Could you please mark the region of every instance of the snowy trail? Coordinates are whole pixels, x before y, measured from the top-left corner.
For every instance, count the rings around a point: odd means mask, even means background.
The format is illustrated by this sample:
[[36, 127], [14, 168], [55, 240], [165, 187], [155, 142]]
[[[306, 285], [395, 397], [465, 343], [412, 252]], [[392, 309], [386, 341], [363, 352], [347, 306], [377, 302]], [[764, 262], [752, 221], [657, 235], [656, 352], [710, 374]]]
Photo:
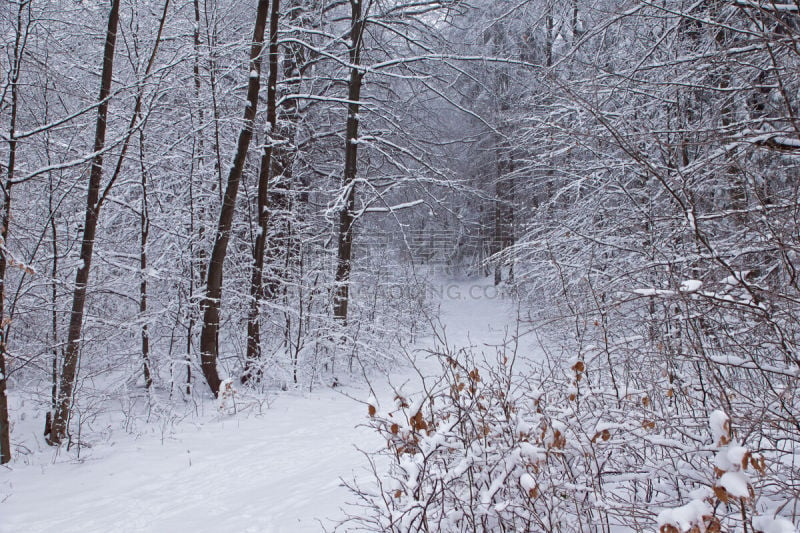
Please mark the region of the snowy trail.
[[[29, 465], [14, 463], [10, 470], [0, 469], [0, 533], [75, 532], [254, 532], [287, 533], [316, 532], [334, 523], [326, 519], [341, 517], [341, 508], [352, 498], [340, 480], [366, 474], [364, 457], [358, 449], [375, 449], [381, 446], [380, 438], [362, 425], [366, 419], [365, 406], [332, 389], [304, 395], [280, 395], [262, 415], [182, 424], [162, 442], [160, 433], [134, 437], [126, 435], [113, 442], [91, 450], [86, 460], [80, 463], [60, 459], [53, 462], [47, 451], [39, 454], [40, 463]], [[466, 282], [450, 282], [442, 299], [441, 317], [450, 345], [494, 345], [501, 342], [514, 315], [507, 301], [487, 290]], [[380, 401], [391, 401], [391, 390], [385, 379], [372, 382]], [[414, 380], [406, 369], [391, 377], [394, 384]], [[353, 397], [367, 399], [366, 387], [344, 390]]]

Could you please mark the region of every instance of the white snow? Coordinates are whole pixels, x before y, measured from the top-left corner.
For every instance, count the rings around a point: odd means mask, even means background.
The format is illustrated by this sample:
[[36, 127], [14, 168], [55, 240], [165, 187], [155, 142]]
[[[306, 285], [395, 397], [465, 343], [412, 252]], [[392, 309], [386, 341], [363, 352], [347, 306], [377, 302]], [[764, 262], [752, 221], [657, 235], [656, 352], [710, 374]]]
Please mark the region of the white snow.
[[709, 423], [713, 439], [715, 444], [719, 445], [723, 437], [729, 438], [730, 434], [729, 416], [720, 410], [714, 410], [709, 417]]
[[680, 291], [685, 292], [695, 292], [701, 288], [703, 284], [703, 282], [699, 280], [695, 280], [691, 279], [692, 280], [686, 280], [681, 283]]
[[633, 292], [640, 295], [645, 296], [672, 296], [676, 293], [674, 291], [665, 289], [645, 288], [638, 289], [634, 289]]
[[[367, 406], [350, 398], [367, 398], [379, 405], [392, 405], [393, 391], [385, 377], [371, 380], [376, 397], [371, 397], [367, 385], [344, 386], [307, 393], [283, 393], [260, 413], [229, 415], [217, 411], [213, 402], [202, 407], [208, 414], [179, 423], [173, 431], [150, 426], [139, 436], [114, 432], [107, 443], [83, 450], [80, 461], [72, 451], [58, 453], [44, 445], [0, 469], [0, 533], [38, 532], [87, 533], [162, 531], [172, 533], [210, 531], [274, 533], [318, 532], [342, 519], [342, 506], [355, 499], [341, 481], [357, 476], [369, 483], [373, 478], [359, 449], [376, 450], [386, 445], [379, 435], [364, 425], [368, 418]], [[452, 282], [454, 289], [442, 291], [441, 319], [449, 344], [473, 344], [490, 355], [509, 333], [506, 327], [492, 324], [510, 324], [516, 313], [500, 293], [474, 289], [474, 282]], [[392, 378], [392, 383], [406, 383], [405, 390], [416, 390], [415, 372], [400, 368]], [[233, 398], [242, 407], [238, 391]], [[536, 451], [525, 449], [526, 455], [535, 455]]]
[[666, 525], [671, 525], [677, 528], [682, 532], [688, 532], [693, 526], [703, 524], [703, 516], [711, 515], [712, 510], [709, 504], [702, 500], [692, 500], [688, 504], [672, 509], [667, 509], [663, 510], [658, 514], [657, 521], [659, 527]]
[[744, 458], [748, 451], [746, 448], [737, 444], [732, 444], [725, 447], [718, 452], [715, 459], [715, 466], [724, 471], [736, 471], [741, 469]]
[[16, 464], [0, 478], [0, 533], [60, 531], [82, 533], [161, 531], [178, 532], [218, 531], [294, 533], [322, 530], [316, 519], [336, 516], [349, 495], [339, 479], [349, 477], [363, 465], [363, 457], [354, 446], [376, 447], [378, 439], [369, 430], [355, 427], [366, 418], [363, 406], [336, 392], [327, 390], [312, 394], [280, 397], [271, 408], [256, 416], [208, 420], [195, 426], [186, 423], [162, 442], [158, 434], [126, 438], [89, 450], [86, 459], [79, 462], [54, 458], [55, 464], [48, 464], [52, 454], [44, 449], [42, 461], [28, 466]]
[[796, 533], [797, 530], [793, 523], [782, 517], [774, 518], [767, 516], [755, 516], [752, 520], [753, 528], [759, 533]]
[[532, 476], [528, 473], [524, 473], [520, 478], [520, 483], [521, 487], [527, 491], [535, 488], [537, 484]]
[[729, 472], [725, 472], [718, 481], [718, 485], [726, 490], [729, 495], [738, 498], [745, 498], [749, 497], [749, 481], [744, 473], [737, 471], [733, 471]]

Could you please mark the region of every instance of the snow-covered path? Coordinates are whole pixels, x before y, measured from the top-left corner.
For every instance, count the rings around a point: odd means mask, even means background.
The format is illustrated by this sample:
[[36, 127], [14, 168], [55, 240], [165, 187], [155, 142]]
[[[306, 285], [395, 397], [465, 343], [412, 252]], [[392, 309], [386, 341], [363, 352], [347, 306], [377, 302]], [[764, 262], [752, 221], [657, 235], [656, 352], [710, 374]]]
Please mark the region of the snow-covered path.
[[[360, 425], [366, 420], [366, 407], [333, 389], [302, 395], [280, 395], [271, 407], [258, 416], [206, 420], [203, 424], [184, 422], [165, 438], [155, 433], [135, 438], [125, 435], [91, 451], [82, 463], [53, 458], [44, 451], [32, 466], [13, 462], [11, 469], [0, 469], [0, 533], [71, 532], [261, 532], [284, 533], [317, 532], [334, 523], [326, 519], [341, 517], [341, 508], [351, 497], [340, 480], [364, 474], [366, 463], [359, 449], [376, 449], [382, 445], [379, 437]], [[505, 328], [514, 318], [507, 302], [481, 284], [463, 282], [446, 285], [439, 318], [445, 327], [449, 344], [497, 344], [504, 338]], [[390, 401], [391, 390], [385, 380], [372, 383], [380, 399]], [[366, 387], [343, 391], [356, 398], [367, 399]], [[392, 377], [394, 383], [402, 382], [406, 376], [399, 374]]]

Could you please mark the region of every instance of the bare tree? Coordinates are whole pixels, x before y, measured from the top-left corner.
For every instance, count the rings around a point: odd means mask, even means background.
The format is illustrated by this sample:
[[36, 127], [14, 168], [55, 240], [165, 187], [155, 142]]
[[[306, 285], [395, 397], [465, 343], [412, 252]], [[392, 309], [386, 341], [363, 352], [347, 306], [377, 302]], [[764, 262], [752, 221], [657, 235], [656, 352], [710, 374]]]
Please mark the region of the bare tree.
[[101, 180], [102, 180], [105, 141], [109, 100], [111, 89], [120, 5], [120, 0], [112, 0], [107, 27], [100, 87], [94, 145], [94, 156], [91, 167], [85, 215], [84, 230], [80, 255], [83, 262], [77, 270], [67, 344], [59, 387], [58, 404], [54, 415], [48, 442], [53, 445], [59, 445], [65, 437], [70, 414], [70, 410], [79, 357], [83, 318], [90, 267], [98, 222]]
[[[103, 59], [94, 146], [80, 256], [81, 263], [77, 269], [67, 343], [59, 385], [58, 399], [49, 434], [48, 442], [53, 445], [59, 445], [66, 435], [80, 355], [84, 312], [86, 304], [89, 274], [98, 226], [100, 210], [121, 173], [132, 136], [142, 125], [142, 108], [144, 97], [144, 83], [154, 66], [171, 0], [165, 0], [158, 31], [140, 86], [137, 92], [131, 117], [123, 138], [119, 155], [111, 177], [101, 191], [108, 112], [111, 90], [120, 6], [118, 0], [114, 0], [109, 15]], [[143, 341], [144, 373], [146, 382], [151, 381], [150, 372], [145, 329]], [[146, 234], [142, 234], [142, 247], [146, 246]], [[146, 285], [140, 288], [146, 295]], [[146, 256], [143, 263], [146, 267]]]
[[236, 151], [228, 177], [213, 248], [209, 262], [206, 292], [201, 305], [203, 312], [203, 323], [200, 342], [201, 358], [201, 366], [206, 380], [214, 395], [218, 394], [221, 382], [217, 368], [217, 361], [219, 350], [219, 329], [224, 260], [226, 255], [235, 211], [235, 204], [248, 150], [253, 134], [259, 97], [263, 43], [269, 7], [269, 0], [259, 0], [250, 53], [250, 63], [247, 96], [244, 114], [244, 122], [239, 134]]
[[10, 98], [10, 114], [8, 143], [9, 151], [5, 181], [2, 192], [2, 218], [0, 222], [0, 464], [8, 463], [11, 459], [10, 429], [7, 392], [8, 370], [6, 366], [8, 351], [8, 338], [10, 323], [6, 316], [5, 304], [6, 300], [6, 272], [10, 262], [13, 263], [13, 256], [9, 257], [8, 241], [11, 218], [11, 189], [15, 176], [17, 149], [16, 129], [19, 106], [19, 82], [21, 65], [30, 22], [30, 1], [20, 1], [18, 5], [12, 62], [9, 74]]
[[347, 321], [349, 298], [349, 284], [352, 267], [353, 226], [354, 220], [358, 158], [358, 143], [359, 115], [362, 81], [364, 73], [361, 67], [361, 55], [364, 33], [364, 6], [360, 0], [350, 0], [351, 10], [348, 55], [350, 66], [350, 76], [348, 84], [348, 97], [345, 139], [345, 164], [342, 185], [341, 205], [339, 216], [337, 265], [335, 279], [335, 292], [333, 308], [333, 317], [343, 322]]
[[259, 378], [259, 371], [254, 375], [254, 366], [261, 357], [259, 312], [260, 304], [264, 292], [263, 279], [264, 258], [269, 219], [269, 185], [274, 145], [275, 140], [273, 136], [277, 130], [276, 95], [279, 65], [278, 60], [278, 25], [280, 17], [280, 0], [272, 0], [269, 40], [269, 65], [267, 95], [267, 117], [268, 137], [265, 142], [260, 163], [258, 187], [257, 209], [258, 225], [256, 238], [253, 248], [253, 259], [250, 290], [250, 303], [247, 330], [247, 347], [245, 368], [241, 380], [243, 384], [252, 377]]

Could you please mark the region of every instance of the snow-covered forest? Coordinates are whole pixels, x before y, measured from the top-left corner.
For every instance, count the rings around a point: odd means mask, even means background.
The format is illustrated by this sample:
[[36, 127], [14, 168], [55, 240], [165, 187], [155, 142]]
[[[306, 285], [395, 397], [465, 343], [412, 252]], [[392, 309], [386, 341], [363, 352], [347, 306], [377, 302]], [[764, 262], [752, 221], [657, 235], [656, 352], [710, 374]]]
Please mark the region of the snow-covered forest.
[[0, 18], [0, 532], [67, 531], [255, 531], [795, 533], [800, 513], [800, 0], [2, 0]]

